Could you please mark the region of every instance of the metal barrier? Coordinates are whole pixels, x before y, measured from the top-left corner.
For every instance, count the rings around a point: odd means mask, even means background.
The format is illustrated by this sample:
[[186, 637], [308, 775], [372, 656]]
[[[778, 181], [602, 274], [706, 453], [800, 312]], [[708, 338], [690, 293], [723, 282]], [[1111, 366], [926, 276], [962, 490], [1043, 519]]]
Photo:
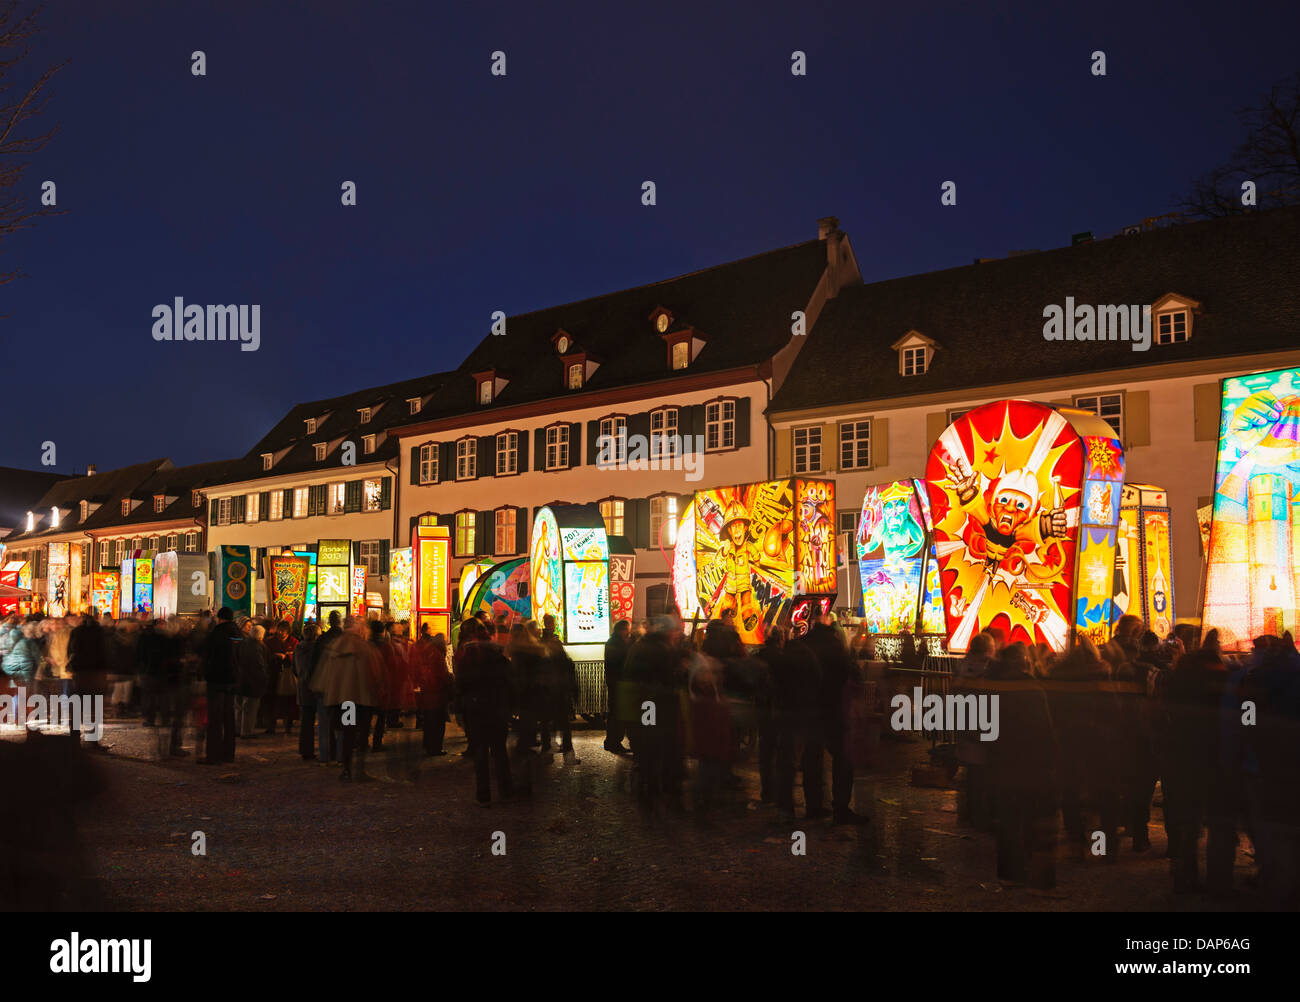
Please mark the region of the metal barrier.
[[[962, 658], [945, 655], [928, 655], [923, 658], [921, 669], [909, 669], [890, 666], [888, 671], [893, 680], [903, 680], [900, 689], [911, 699], [916, 688], [922, 689], [922, 700], [931, 695], [938, 695], [942, 700], [952, 692], [953, 669]], [[927, 730], [925, 734], [932, 748], [939, 745], [954, 744], [956, 740], [956, 732], [948, 729], [946, 717], [943, 730]], [[885, 713], [886, 726], [890, 712], [887, 706]]]
[[603, 660], [587, 660], [575, 662], [579, 690], [576, 711], [579, 715], [591, 716], [602, 715], [608, 713], [608, 703], [604, 672], [604, 664]]

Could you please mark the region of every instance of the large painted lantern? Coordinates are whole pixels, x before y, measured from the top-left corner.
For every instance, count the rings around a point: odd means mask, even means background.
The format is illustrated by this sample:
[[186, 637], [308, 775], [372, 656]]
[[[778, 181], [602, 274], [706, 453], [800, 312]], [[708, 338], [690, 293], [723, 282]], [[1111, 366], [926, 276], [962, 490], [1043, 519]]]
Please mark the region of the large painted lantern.
[[251, 614], [253, 588], [252, 565], [250, 547], [242, 545], [222, 545], [217, 552], [217, 579], [220, 586], [216, 599], [217, 608], [229, 607], [236, 616]]
[[494, 622], [503, 617], [507, 628], [531, 618], [529, 558], [517, 557], [489, 567], [480, 571], [462, 606], [462, 617], [467, 618], [481, 611], [487, 612]]
[[789, 621], [805, 630], [812, 616], [830, 608], [836, 595], [836, 537], [834, 529], [834, 483], [830, 481], [787, 479], [700, 491], [694, 495], [694, 558], [698, 615], [709, 620], [719, 618], [728, 609], [736, 610], [736, 627], [744, 643], [761, 644], [774, 623]]
[[[118, 571], [108, 570], [104, 571], [92, 571], [91, 576], [91, 592], [90, 599], [92, 607], [98, 612], [115, 616], [120, 610], [119, 598], [120, 578]], [[4, 606], [0, 606], [1, 613]]]
[[47, 614], [53, 617], [63, 617], [73, 610], [70, 593], [76, 586], [70, 571], [70, 544], [66, 542], [49, 543], [47, 569]]
[[609, 581], [609, 546], [603, 520], [594, 505], [541, 507], [535, 516], [530, 544], [530, 581], [533, 618], [540, 620], [547, 614], [555, 617], [556, 633], [564, 644], [603, 644], [610, 637]]
[[390, 549], [389, 586], [389, 612], [396, 620], [409, 619], [413, 606], [413, 551], [411, 547]]
[[417, 638], [426, 624], [431, 635], [451, 636], [451, 605], [449, 572], [450, 554], [450, 536], [447, 526], [429, 524], [416, 524], [412, 533], [413, 595], [410, 622], [411, 638]]
[[267, 586], [268, 613], [274, 623], [289, 621], [295, 633], [300, 629], [306, 614], [308, 590], [308, 581], [311, 564], [306, 558], [289, 553], [268, 558], [269, 572]]
[[153, 559], [152, 576], [153, 615], [161, 620], [173, 615], [194, 615], [208, 607], [207, 583], [208, 575], [208, 559], [205, 554], [185, 553], [172, 550], [156, 554]]
[[[0, 582], [15, 588], [30, 590], [30, 581], [25, 585], [21, 583], [24, 570], [29, 566], [26, 561], [14, 560], [6, 563], [0, 573]], [[19, 612], [20, 599], [17, 597], [11, 598], [0, 598], [0, 617]], [[107, 611], [113, 611], [113, 607], [100, 606]]]
[[923, 481], [910, 479], [869, 487], [865, 493], [856, 542], [862, 586], [864, 619], [870, 633], [884, 634], [911, 633], [939, 634], [944, 631], [943, 606], [940, 592], [938, 560], [934, 547], [928, 495]]
[[319, 623], [327, 627], [330, 614], [337, 611], [340, 621], [344, 621], [351, 611], [352, 597], [351, 558], [352, 548], [350, 539], [319, 539], [317, 545], [317, 587], [316, 594]]
[[1224, 648], [1245, 651], [1255, 636], [1297, 634], [1300, 606], [1300, 367], [1224, 379], [1222, 386], [1220, 426], [1203, 621], [1204, 628], [1217, 628]]
[[135, 556], [126, 558], [122, 561], [120, 574], [121, 594], [121, 615], [128, 616], [138, 613], [151, 616], [154, 612], [153, 593], [153, 568], [154, 556], [153, 551], [137, 551]]
[[1171, 631], [1174, 616], [1170, 509], [1167, 492], [1163, 488], [1141, 484], [1125, 484], [1122, 492], [1116, 562], [1112, 626], [1120, 616], [1129, 613], [1141, 616], [1146, 627], [1163, 639]]
[[676, 538], [671, 560], [671, 570], [675, 603], [681, 618], [688, 621], [696, 620], [700, 611], [696, 580], [695, 551], [695, 508], [693, 502], [686, 505], [676, 532]]
[[1123, 477], [1123, 449], [1111, 426], [1091, 412], [1021, 400], [1001, 400], [978, 407], [952, 422], [932, 448], [926, 468], [949, 650], [963, 653], [976, 633], [993, 627], [1002, 630], [1008, 643], [1046, 644], [1055, 652], [1067, 650], [1073, 627], [1100, 644], [1109, 638], [1119, 509]]
[[457, 590], [458, 608], [462, 619], [471, 613], [467, 613], [469, 595], [479, 577], [495, 564], [490, 560], [480, 559], [467, 562], [462, 568]]

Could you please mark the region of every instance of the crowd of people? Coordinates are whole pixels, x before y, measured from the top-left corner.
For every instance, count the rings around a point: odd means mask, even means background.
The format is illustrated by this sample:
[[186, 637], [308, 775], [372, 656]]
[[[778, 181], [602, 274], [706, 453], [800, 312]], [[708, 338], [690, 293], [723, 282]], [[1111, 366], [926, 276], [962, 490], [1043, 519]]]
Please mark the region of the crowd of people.
[[[1006, 641], [996, 629], [975, 636], [953, 675], [956, 692], [999, 696], [998, 739], [983, 743], [972, 728], [958, 735], [956, 752], [965, 774], [960, 810], [964, 821], [996, 831], [998, 876], [1005, 882], [1045, 889], [1055, 885], [1055, 844], [1060, 829], [1079, 853], [1118, 861], [1122, 831], [1134, 853], [1150, 850], [1150, 812], [1158, 783], [1162, 800], [1174, 892], [1203, 889], [1220, 896], [1233, 895], [1233, 869], [1241, 832], [1249, 836], [1258, 869], [1259, 885], [1281, 907], [1296, 908], [1300, 858], [1300, 656], [1290, 635], [1257, 637], [1250, 656], [1233, 658], [1222, 652], [1217, 632], [1180, 624], [1162, 641], [1133, 614], [1118, 620], [1112, 640], [1100, 649], [1082, 634], [1065, 655]], [[1206, 869], [1202, 879], [1197, 844], [1206, 831]]]

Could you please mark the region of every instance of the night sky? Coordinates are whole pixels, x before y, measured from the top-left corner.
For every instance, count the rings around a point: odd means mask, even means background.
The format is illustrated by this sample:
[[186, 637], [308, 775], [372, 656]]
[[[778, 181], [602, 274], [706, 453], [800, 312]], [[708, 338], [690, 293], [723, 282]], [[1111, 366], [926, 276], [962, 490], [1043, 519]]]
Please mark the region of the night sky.
[[[169, 457], [178, 465], [242, 455], [294, 403], [453, 367], [488, 330], [492, 310], [517, 313], [649, 282], [815, 237], [817, 216], [838, 214], [868, 282], [1067, 242], [1076, 230], [1104, 235], [1171, 208], [1196, 176], [1227, 157], [1243, 136], [1234, 112], [1300, 67], [1298, 4], [1131, 3], [882, 5], [877, 3], [555, 4], [75, 2], [55, 0], [29, 67], [70, 59], [55, 81], [46, 120], [62, 130], [30, 166], [24, 184], [34, 200], [44, 179], [56, 180], [61, 215], [0, 243], [0, 268], [21, 267], [29, 277], [0, 288], [8, 426], [0, 445], [0, 465], [39, 467], [42, 441], [55, 441], [61, 472]], [[247, 353], [228, 343], [155, 343], [151, 309], [178, 296], [193, 304], [261, 304], [261, 350]], [[940, 206], [940, 183], [957, 181], [958, 206]], [[792, 50], [807, 52], [807, 77], [790, 75]], [[342, 181], [358, 183], [357, 207], [340, 205]], [[641, 206], [641, 182], [656, 181], [658, 205]], [[490, 75], [492, 51], [506, 51], [507, 76]], [[191, 75], [190, 53], [206, 52], [207, 76]], [[1107, 76], [1091, 75], [1092, 50], [1106, 52]]]

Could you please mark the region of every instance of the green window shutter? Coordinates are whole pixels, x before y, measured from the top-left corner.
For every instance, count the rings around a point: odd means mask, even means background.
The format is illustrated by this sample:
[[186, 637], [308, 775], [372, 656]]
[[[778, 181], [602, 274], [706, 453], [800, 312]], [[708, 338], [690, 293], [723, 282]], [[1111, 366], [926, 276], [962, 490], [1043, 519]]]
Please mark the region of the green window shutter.
[[381, 539], [379, 548], [380, 574], [388, 575], [390, 570], [390, 542], [386, 539]]
[[361, 560], [360, 541], [352, 541], [352, 562], [354, 566], [360, 564]]
[[522, 431], [517, 434], [518, 454], [518, 469], [520, 473], [526, 472], [530, 469], [529, 464], [529, 437], [527, 431]]
[[492, 555], [495, 545], [495, 524], [493, 511], [476, 511], [475, 516], [475, 554], [481, 556]]
[[269, 519], [270, 503], [270, 491], [259, 493], [259, 519], [263, 521]]
[[569, 469], [582, 464], [582, 422], [575, 422], [569, 424]]
[[283, 491], [283, 518], [288, 519], [293, 517], [293, 503], [294, 493], [292, 488], [285, 488]]
[[381, 482], [380, 510], [390, 510], [392, 506], [393, 478], [389, 477], [384, 477]]
[[209, 525], [216, 525], [218, 517], [218, 501], [215, 499], [211, 499], [209, 503]]
[[1217, 382], [1193, 385], [1193, 428], [1195, 441], [1217, 441], [1219, 436], [1221, 397], [1220, 386]]
[[361, 511], [362, 497], [362, 480], [347, 481], [345, 485], [344, 510], [347, 513], [356, 513]]
[[528, 515], [529, 509], [525, 507], [515, 508], [516, 516], [516, 543], [515, 552], [519, 554], [527, 552], [530, 528]]
[[735, 441], [738, 448], [749, 447], [751, 439], [750, 429], [751, 417], [751, 400], [746, 397], [737, 399], [735, 412], [736, 416], [735, 433]]
[[412, 446], [409, 453], [410, 457], [410, 470], [409, 483], [412, 485], [418, 485], [420, 481], [420, 446]]

